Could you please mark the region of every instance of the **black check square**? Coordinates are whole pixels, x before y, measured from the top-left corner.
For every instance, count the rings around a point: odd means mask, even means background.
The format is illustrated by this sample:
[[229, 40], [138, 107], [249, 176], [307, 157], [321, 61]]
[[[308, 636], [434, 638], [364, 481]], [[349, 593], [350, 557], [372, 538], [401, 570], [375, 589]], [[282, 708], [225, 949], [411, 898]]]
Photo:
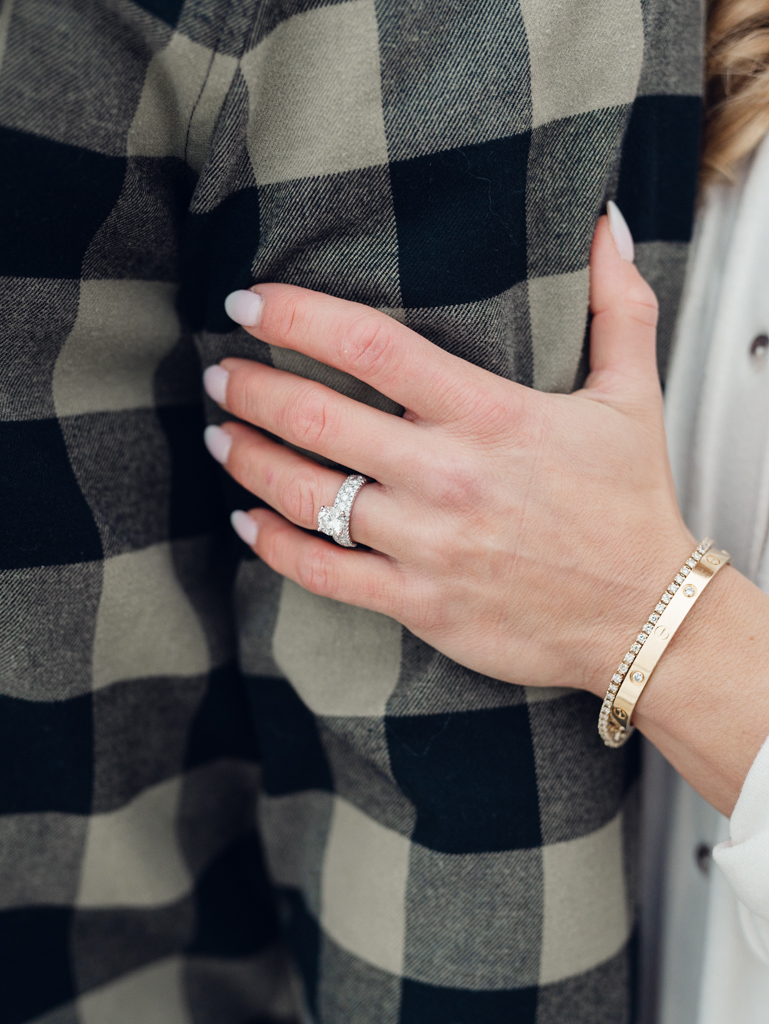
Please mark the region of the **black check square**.
[[72, 469], [59, 422], [55, 419], [0, 423], [0, 517], [4, 525], [0, 537], [0, 568], [16, 568], [100, 560], [104, 551], [92, 512], [79, 487]]
[[188, 948], [189, 953], [239, 957], [262, 949], [273, 942], [277, 928], [277, 910], [274, 892], [263, 870], [254, 870], [254, 866], [262, 867], [263, 861], [260, 843], [255, 833], [251, 832], [238, 838], [204, 870], [200, 877], [196, 892], [196, 931]]
[[392, 771], [400, 786], [416, 806], [417, 820], [411, 840], [438, 851], [457, 853], [520, 849], [541, 845], [535, 760], [527, 705], [504, 708], [459, 712], [453, 714], [388, 717], [386, 725]]
[[235, 326], [224, 311], [224, 300], [231, 291], [250, 287], [254, 282], [251, 267], [259, 246], [260, 230], [260, 211], [259, 190], [255, 187], [242, 189], [230, 195], [211, 211], [188, 214], [182, 238], [182, 283], [179, 296], [179, 309], [184, 322], [192, 329], [224, 333], [234, 330]]
[[399, 1024], [537, 1024], [537, 986], [505, 991], [474, 991], [448, 987], [442, 988], [404, 979]]
[[390, 170], [398, 240], [402, 298], [406, 308], [452, 305], [476, 301], [505, 291], [527, 276], [526, 241], [526, 188], [530, 133], [521, 134], [390, 164]]
[[80, 278], [84, 254], [95, 232], [111, 211], [120, 193], [126, 168], [126, 159], [110, 156], [0, 127], [0, 224], [0, 232], [3, 242], [0, 252], [0, 274], [9, 276], [51, 278]]
[[637, 98], [634, 103], [624, 143], [616, 200], [626, 218], [636, 243], [652, 241], [687, 242], [691, 236], [692, 213], [695, 201], [702, 107], [700, 97], [651, 95]]
[[49, 1008], [68, 1001], [77, 993], [69, 955], [69, 937], [73, 916], [72, 910], [67, 907], [31, 907], [18, 910], [0, 911], [0, 961], [5, 982], [3, 986], [3, 1019], [6, 1024], [22, 1024], [35, 1018]]
[[38, 811], [53, 811], [86, 814], [91, 811], [93, 778], [93, 723], [91, 694], [86, 694], [69, 700], [50, 702], [24, 700], [0, 695], [0, 813], [26, 813]]
[[264, 764], [263, 784], [265, 792], [274, 796], [310, 789], [333, 792], [331, 772], [321, 740], [315, 718], [289, 683], [282, 678], [247, 679], [247, 690], [254, 714], [260, 749]]

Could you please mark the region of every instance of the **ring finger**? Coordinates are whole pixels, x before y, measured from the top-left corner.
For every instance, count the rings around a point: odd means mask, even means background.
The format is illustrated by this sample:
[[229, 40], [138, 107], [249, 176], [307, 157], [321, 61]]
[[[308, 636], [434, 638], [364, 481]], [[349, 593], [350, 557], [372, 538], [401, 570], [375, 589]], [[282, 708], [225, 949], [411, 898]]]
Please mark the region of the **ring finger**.
[[[309, 529], [317, 529], [320, 506], [333, 506], [339, 488], [345, 479], [345, 474], [319, 465], [294, 451], [273, 441], [260, 432], [237, 422], [230, 422], [221, 427], [207, 427], [205, 434], [206, 443], [211, 453], [235, 480], [294, 524]], [[360, 491], [354, 502], [350, 524], [351, 540], [390, 555], [385, 528], [387, 499], [382, 485], [371, 483]]]

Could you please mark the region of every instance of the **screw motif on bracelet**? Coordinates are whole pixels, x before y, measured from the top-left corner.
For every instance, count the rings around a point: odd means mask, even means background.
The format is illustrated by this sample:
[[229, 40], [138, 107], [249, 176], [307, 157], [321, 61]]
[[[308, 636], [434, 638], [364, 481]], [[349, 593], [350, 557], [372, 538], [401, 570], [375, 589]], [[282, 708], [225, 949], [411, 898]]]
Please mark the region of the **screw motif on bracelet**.
[[675, 576], [613, 675], [599, 714], [598, 731], [604, 743], [613, 749], [622, 746], [634, 732], [631, 719], [636, 704], [653, 671], [681, 623], [716, 572], [732, 559], [727, 552], [713, 549], [713, 541], [708, 538], [701, 543]]

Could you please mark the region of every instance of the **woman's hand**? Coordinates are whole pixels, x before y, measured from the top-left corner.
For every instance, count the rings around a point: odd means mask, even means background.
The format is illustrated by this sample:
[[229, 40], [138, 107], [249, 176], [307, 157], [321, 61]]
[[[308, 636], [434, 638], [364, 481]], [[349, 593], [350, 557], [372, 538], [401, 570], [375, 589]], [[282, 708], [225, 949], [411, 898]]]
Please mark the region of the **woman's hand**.
[[[206, 371], [206, 390], [226, 410], [259, 430], [234, 421], [207, 431], [208, 446], [237, 481], [276, 510], [258, 508], [239, 518], [239, 532], [270, 567], [316, 593], [390, 615], [447, 656], [480, 673], [517, 684], [580, 686], [602, 695], [616, 663], [661, 591], [695, 544], [679, 514], [667, 457], [655, 353], [656, 299], [632, 263], [621, 259], [605, 217], [598, 222], [591, 258], [591, 372], [583, 390], [571, 395], [538, 393], [452, 356], [394, 320], [370, 308], [288, 285], [264, 284], [253, 289], [264, 302], [239, 292], [230, 310], [251, 323], [249, 333], [272, 345], [296, 350], [357, 377], [405, 407], [403, 419], [362, 405], [321, 385], [255, 362], [231, 358]], [[267, 437], [262, 430], [371, 478], [355, 500], [350, 527], [353, 539], [372, 550], [346, 550], [302, 529], [315, 531], [320, 505], [331, 505], [346, 474], [320, 465]]]

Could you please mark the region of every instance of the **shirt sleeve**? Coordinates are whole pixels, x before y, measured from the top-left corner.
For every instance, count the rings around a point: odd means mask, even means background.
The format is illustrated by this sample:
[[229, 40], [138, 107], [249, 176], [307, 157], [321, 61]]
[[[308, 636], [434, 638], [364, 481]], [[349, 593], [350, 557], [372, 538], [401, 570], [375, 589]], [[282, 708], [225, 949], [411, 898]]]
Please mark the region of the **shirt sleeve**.
[[739, 916], [748, 943], [759, 958], [769, 965], [769, 737], [757, 755], [746, 778], [730, 821], [730, 838], [716, 846], [713, 852], [714, 858], [727, 879], [739, 902]]

